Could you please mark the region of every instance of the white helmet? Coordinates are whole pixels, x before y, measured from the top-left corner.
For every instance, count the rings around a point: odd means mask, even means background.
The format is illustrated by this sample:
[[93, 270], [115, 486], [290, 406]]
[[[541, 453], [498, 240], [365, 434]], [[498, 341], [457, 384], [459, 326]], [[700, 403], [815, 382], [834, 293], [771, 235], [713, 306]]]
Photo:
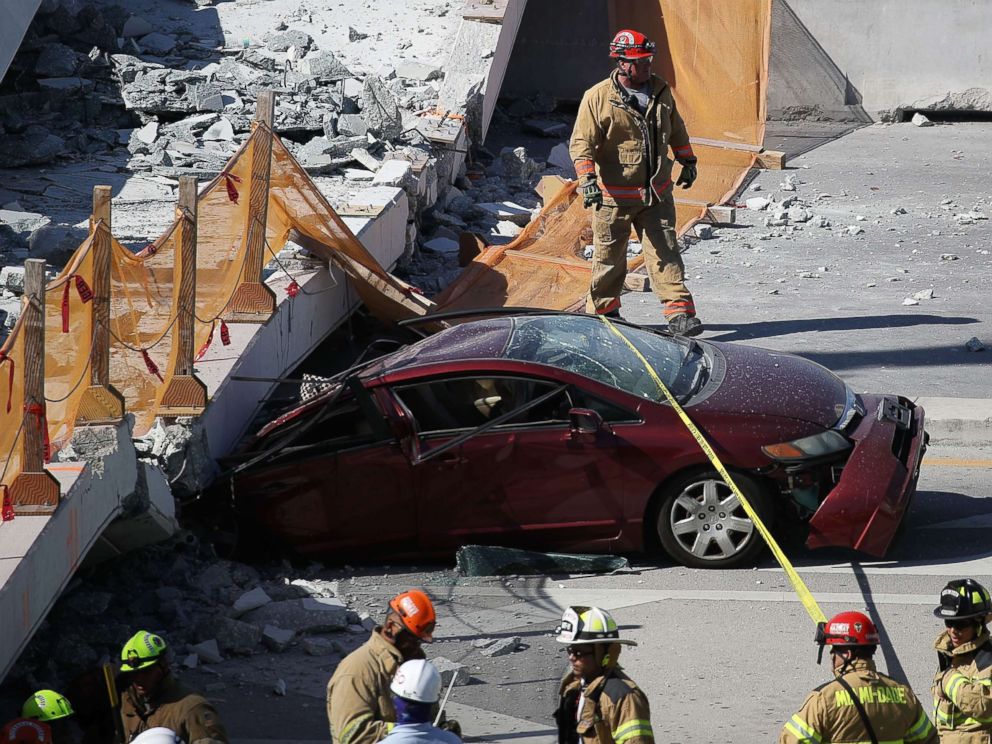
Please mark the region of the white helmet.
[[398, 669], [390, 686], [392, 693], [401, 698], [408, 700], [425, 703], [435, 703], [439, 700], [442, 684], [440, 675], [436, 668], [429, 661], [421, 659], [404, 662]]
[[130, 744], [182, 744], [182, 740], [173, 730], [163, 727], [154, 727], [143, 732], [132, 740]]
[[628, 645], [638, 645], [633, 640], [620, 639], [618, 625], [609, 613], [601, 608], [581, 606], [574, 606], [566, 609], [564, 613], [560, 624], [556, 629], [557, 634], [556, 641], [565, 644], [605, 644], [618, 643]]

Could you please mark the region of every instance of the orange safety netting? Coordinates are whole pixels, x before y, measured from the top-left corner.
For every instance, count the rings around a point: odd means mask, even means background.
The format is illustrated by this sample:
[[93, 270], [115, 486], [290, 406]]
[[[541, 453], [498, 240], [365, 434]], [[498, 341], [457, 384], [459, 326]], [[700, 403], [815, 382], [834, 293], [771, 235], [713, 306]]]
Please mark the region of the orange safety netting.
[[[610, 12], [613, 28], [637, 28], [659, 43], [654, 67], [670, 84], [691, 138], [710, 140], [718, 144], [693, 143], [699, 163], [699, 175], [691, 190], [675, 189], [678, 233], [682, 234], [705, 213], [707, 205], [719, 204], [732, 197], [753, 164], [764, 135], [771, 0], [738, 0], [734, 2], [689, 3], [678, 0], [611, 0]], [[438, 298], [436, 312], [507, 306], [575, 310], [583, 307], [591, 275], [591, 263], [582, 258], [583, 247], [592, 243], [589, 211], [583, 209], [572, 184], [553, 199], [536, 219], [511, 244], [486, 248]], [[643, 264], [641, 257], [628, 261], [629, 271]]]
[[[146, 434], [161, 409], [164, 394], [177, 369], [179, 358], [177, 311], [181, 291], [176, 272], [185, 221], [181, 211], [163, 235], [136, 254], [113, 238], [104, 222], [93, 224], [89, 235], [57, 278], [47, 285], [45, 317], [45, 380], [46, 416], [52, 452], [69, 442], [82, 400], [90, 384], [93, 325], [93, 245], [98, 234], [110, 242], [110, 284], [109, 317], [110, 353], [109, 382], [124, 398], [125, 410], [135, 416], [134, 435]], [[373, 311], [386, 318], [406, 317], [410, 311], [394, 298], [409, 294], [410, 289], [385, 271], [345, 224], [282, 142], [261, 124], [229, 162], [221, 174], [202, 189], [197, 200], [196, 287], [194, 317], [194, 349], [202, 352], [214, 341], [215, 333], [232, 297], [242, 281], [257, 282], [260, 278], [245, 275], [253, 164], [256, 147], [265, 147], [265, 137], [272, 137], [262, 263], [276, 259], [293, 230], [348, 260], [349, 275], [360, 284], [359, 293]], [[23, 376], [25, 360], [23, 321], [19, 320], [0, 351], [0, 483], [9, 487], [22, 467], [21, 431], [24, 412]], [[395, 290], [393, 300], [380, 293], [383, 286]]]

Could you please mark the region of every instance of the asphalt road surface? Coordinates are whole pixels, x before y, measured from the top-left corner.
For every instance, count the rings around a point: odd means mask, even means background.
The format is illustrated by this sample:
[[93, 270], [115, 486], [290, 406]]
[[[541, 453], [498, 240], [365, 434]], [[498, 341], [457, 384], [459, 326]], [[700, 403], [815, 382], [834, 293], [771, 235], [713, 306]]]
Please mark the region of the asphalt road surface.
[[[549, 576], [494, 579], [460, 578], [447, 567], [381, 566], [327, 572], [326, 577], [342, 579], [342, 589], [375, 615], [398, 590], [421, 585], [439, 602], [438, 641], [427, 649], [430, 658], [443, 657], [469, 665], [471, 683], [454, 688], [448, 712], [463, 723], [467, 741], [554, 742], [551, 713], [566, 659], [551, 633], [565, 605], [594, 603], [613, 611], [625, 635], [640, 645], [624, 649], [620, 664], [648, 692], [657, 742], [775, 741], [783, 722], [799, 707], [808, 691], [830, 677], [829, 664], [815, 665], [814, 624], [791, 590], [783, 572], [768, 555], [753, 570], [703, 571], [635, 558], [631, 570], [608, 576]], [[911, 683], [929, 711], [929, 684], [936, 660], [931, 646], [942, 626], [931, 614], [941, 587], [950, 579], [971, 575], [986, 584], [992, 580], [992, 499], [988, 498], [992, 449], [936, 448], [929, 451], [904, 535], [885, 561], [868, 560], [843, 551], [811, 552], [786, 539], [787, 551], [827, 615], [849, 609], [867, 610], [879, 623], [884, 643], [877, 656], [880, 668]], [[335, 660], [290, 652], [225, 662], [225, 679], [241, 678], [236, 688], [216, 689], [212, 694], [237, 742], [328, 741], [322, 691]], [[481, 638], [520, 637], [518, 650], [501, 658], [485, 658], [471, 642]], [[210, 685], [210, 673], [198, 670], [187, 675], [195, 685]], [[279, 698], [270, 691], [277, 678], [286, 681], [287, 695]]]

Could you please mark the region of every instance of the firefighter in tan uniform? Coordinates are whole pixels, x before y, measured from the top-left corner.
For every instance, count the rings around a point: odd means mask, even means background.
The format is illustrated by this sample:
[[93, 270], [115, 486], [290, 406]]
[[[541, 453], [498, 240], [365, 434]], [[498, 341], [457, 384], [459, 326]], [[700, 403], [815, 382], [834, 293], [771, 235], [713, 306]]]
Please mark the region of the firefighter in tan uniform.
[[938, 655], [938, 668], [932, 688], [935, 708], [935, 720], [942, 744], [989, 744], [992, 740], [992, 641], [986, 624], [992, 609], [992, 599], [988, 590], [972, 578], [950, 581], [941, 592], [939, 605], [934, 611], [935, 616], [944, 620], [946, 631], [939, 636], [935, 644]]
[[171, 673], [167, 646], [162, 637], [140, 630], [127, 642], [121, 653], [122, 672], [129, 684], [121, 698], [121, 715], [127, 742], [131, 741], [140, 734], [154, 728], [162, 727], [173, 730], [186, 744], [228, 744], [228, 737], [215, 708], [205, 698], [182, 685]]
[[571, 669], [561, 681], [558, 707], [555, 713], [560, 744], [654, 744], [648, 701], [643, 691], [622, 671], [617, 663], [622, 644], [637, 645], [633, 641], [620, 639], [618, 626], [607, 611], [595, 607], [570, 607], [564, 612], [556, 640], [565, 645]]
[[[410, 590], [390, 600], [388, 613], [382, 626], [374, 628], [368, 641], [341, 661], [327, 685], [327, 712], [332, 741], [336, 744], [372, 744], [386, 737], [396, 725], [397, 713], [391, 696], [390, 685], [400, 665], [409, 660], [426, 658], [421, 643], [431, 641], [436, 622], [435, 610], [428, 596], [419, 590]], [[441, 727], [460, 735], [460, 728], [456, 721], [448, 720]]]
[[865, 744], [872, 742], [919, 744], [935, 744], [939, 741], [934, 727], [910, 687], [876, 671], [872, 657], [879, 641], [879, 635], [872, 621], [861, 612], [843, 612], [817, 627], [816, 642], [820, 645], [819, 662], [825, 645], [830, 645], [835, 679], [817, 688], [808, 696], [801, 709], [784, 726], [779, 739], [780, 744]]
[[637, 31], [625, 30], [618, 32], [610, 45], [610, 56], [617, 60], [617, 68], [610, 77], [589, 89], [582, 98], [570, 144], [570, 156], [574, 162], [585, 207], [594, 207], [593, 218], [594, 256], [587, 312], [618, 317], [627, 265], [626, 250], [632, 226], [642, 244], [643, 254], [653, 290], [664, 303], [664, 313], [671, 332], [692, 337], [702, 332], [691, 294], [684, 283], [684, 268], [677, 244], [675, 207], [673, 195], [671, 150], [682, 167], [677, 184], [689, 189], [696, 178], [696, 162], [685, 126], [667, 82], [650, 71], [656, 45]]

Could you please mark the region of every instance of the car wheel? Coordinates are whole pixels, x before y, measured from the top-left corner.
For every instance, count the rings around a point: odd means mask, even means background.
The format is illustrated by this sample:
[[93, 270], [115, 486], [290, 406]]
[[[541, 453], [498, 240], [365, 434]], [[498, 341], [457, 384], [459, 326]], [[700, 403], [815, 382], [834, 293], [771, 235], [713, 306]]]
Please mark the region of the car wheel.
[[[686, 566], [702, 568], [734, 568], [753, 562], [765, 546], [764, 541], [735, 494], [716, 471], [703, 471], [678, 479], [665, 489], [653, 519], [658, 539], [665, 550], [674, 560]], [[733, 472], [734, 481], [768, 527], [774, 514], [769, 497], [761, 485], [749, 476]]]

